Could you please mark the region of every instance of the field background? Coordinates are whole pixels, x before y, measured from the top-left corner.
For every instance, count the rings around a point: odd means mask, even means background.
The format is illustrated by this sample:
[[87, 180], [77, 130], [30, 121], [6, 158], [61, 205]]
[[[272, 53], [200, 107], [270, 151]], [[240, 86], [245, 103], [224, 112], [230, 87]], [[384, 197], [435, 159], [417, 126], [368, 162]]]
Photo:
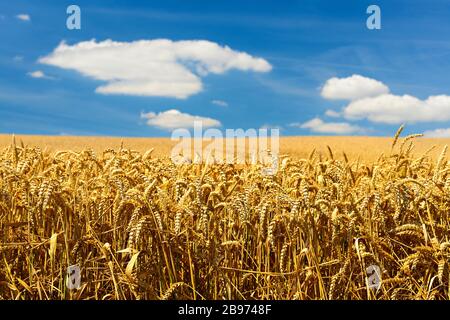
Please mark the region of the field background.
[[[333, 153], [336, 158], [342, 158], [342, 153], [344, 150], [348, 158], [355, 160], [359, 157], [361, 161], [372, 161], [377, 160], [382, 153], [389, 154], [391, 149], [393, 138], [389, 137], [366, 137], [362, 136], [354, 137], [320, 136], [309, 136], [305, 137], [280, 137], [280, 153], [289, 155], [294, 158], [306, 158], [314, 148], [319, 154], [328, 155], [327, 144], [332, 149]], [[66, 150], [79, 151], [87, 149], [91, 149], [97, 152], [101, 152], [109, 148], [118, 149], [123, 143], [123, 147], [142, 152], [154, 148], [153, 155], [157, 157], [169, 157], [172, 147], [179, 143], [176, 141], [171, 141], [170, 138], [131, 138], [91, 136], [90, 137], [72, 136], [44, 136], [16, 135], [16, 140], [17, 144], [23, 143], [29, 146], [38, 146], [44, 150], [51, 152]], [[438, 157], [441, 152], [443, 147], [450, 144], [450, 139], [445, 139], [419, 138], [414, 140], [414, 148], [413, 153], [418, 157], [434, 146], [436, 147], [429, 153], [434, 158]], [[12, 135], [0, 134], [0, 149], [10, 145], [12, 141]]]

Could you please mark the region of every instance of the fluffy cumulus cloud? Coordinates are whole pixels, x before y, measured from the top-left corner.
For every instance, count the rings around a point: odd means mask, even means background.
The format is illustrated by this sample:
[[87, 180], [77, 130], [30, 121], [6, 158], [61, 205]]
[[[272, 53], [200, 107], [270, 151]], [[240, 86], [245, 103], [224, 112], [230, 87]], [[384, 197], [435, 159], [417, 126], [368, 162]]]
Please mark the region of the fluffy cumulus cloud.
[[321, 90], [322, 97], [332, 100], [354, 100], [362, 98], [375, 96], [388, 93], [389, 89], [386, 85], [379, 81], [359, 75], [353, 75], [349, 77], [341, 78], [333, 77], [326, 81]]
[[203, 128], [212, 127], [217, 127], [221, 126], [220, 121], [211, 118], [192, 115], [185, 113], [179, 112], [181, 111], [175, 109], [171, 109], [163, 112], [157, 113], [152, 112], [146, 113], [141, 114], [141, 118], [147, 119], [146, 120], [147, 125], [167, 130], [171, 130], [179, 128], [194, 128], [194, 122], [201, 122]]
[[31, 21], [31, 19], [30, 15], [26, 14], [20, 14], [16, 15], [16, 18], [22, 21]]
[[119, 42], [108, 40], [98, 42], [94, 40], [81, 42], [71, 45], [62, 42], [48, 55], [39, 59], [40, 63], [56, 66], [61, 68], [75, 70], [88, 77], [106, 82], [95, 90], [99, 93], [106, 94], [115, 94], [172, 97], [182, 99], [186, 98], [201, 91], [203, 87], [201, 78], [209, 73], [216, 74], [221, 74], [233, 69], [244, 71], [267, 72], [271, 70], [271, 65], [264, 59], [252, 56], [247, 53], [233, 50], [227, 46], [222, 46], [214, 42], [202, 40], [173, 41], [168, 39], [157, 39], [128, 42]]
[[424, 100], [408, 95], [399, 96], [390, 94], [386, 94], [375, 97], [366, 98], [350, 102], [343, 110], [343, 115], [348, 119], [361, 119], [365, 118], [372, 122], [392, 124], [399, 124], [405, 122], [413, 123], [420, 122], [438, 122], [450, 120], [450, 96], [443, 95], [431, 96]]
[[364, 130], [361, 127], [344, 122], [325, 122], [319, 118], [315, 118], [302, 124], [298, 123], [294, 123], [290, 125], [304, 129], [310, 129], [310, 131], [317, 133], [321, 133], [338, 134], [342, 135], [345, 134], [351, 134], [361, 132]]
[[375, 123], [395, 124], [425, 122], [437, 122], [450, 121], [450, 96], [444, 95], [440, 95], [430, 96], [424, 100], [411, 95], [398, 95], [392, 94], [387, 86], [379, 81], [358, 75], [352, 75], [351, 77], [343, 78], [332, 78], [327, 81], [322, 89], [322, 97], [329, 99], [340, 99], [349, 100], [339, 113], [332, 110], [327, 110], [325, 114], [331, 117], [343, 116], [346, 120], [359, 120], [366, 119]]
[[425, 131], [424, 134], [425, 137], [436, 138], [450, 138], [450, 128], [440, 128], [433, 130]]

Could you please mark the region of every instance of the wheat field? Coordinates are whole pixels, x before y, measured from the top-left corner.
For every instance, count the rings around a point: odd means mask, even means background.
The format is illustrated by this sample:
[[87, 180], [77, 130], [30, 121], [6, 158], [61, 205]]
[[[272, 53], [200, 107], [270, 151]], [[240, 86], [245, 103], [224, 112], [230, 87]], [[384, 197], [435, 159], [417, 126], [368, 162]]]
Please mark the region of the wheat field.
[[[401, 128], [393, 138], [282, 138], [278, 173], [272, 176], [262, 175], [258, 165], [206, 164], [174, 165], [166, 155], [170, 147], [166, 140], [112, 139], [93, 138], [1, 136], [0, 144], [0, 299], [302, 299], [449, 299], [450, 215], [450, 166], [447, 161], [445, 140], [428, 140], [414, 136], [400, 137]], [[66, 288], [66, 270], [72, 264], [81, 268], [81, 287], [75, 291]], [[372, 289], [366, 269], [371, 266], [380, 267], [380, 285]]]
[[[307, 158], [313, 150], [316, 155], [326, 157], [328, 153], [328, 146], [332, 149], [336, 159], [343, 160], [343, 152], [347, 155], [348, 159], [372, 162], [377, 160], [381, 154], [389, 154], [391, 150], [392, 138], [386, 137], [376, 137], [354, 136], [350, 137], [328, 136], [304, 136], [302, 137], [280, 137], [280, 153], [296, 159]], [[154, 149], [152, 155], [156, 157], [168, 157], [172, 148], [176, 145], [177, 141], [172, 141], [168, 138], [140, 138], [118, 137], [105, 137], [55, 136], [15, 135], [17, 142], [27, 145], [41, 148], [43, 152], [49, 152], [53, 153], [65, 150], [80, 152], [84, 150], [91, 150], [97, 153], [101, 153], [105, 150], [110, 149], [118, 150], [122, 147], [144, 153], [150, 149]], [[450, 138], [422, 138], [415, 140], [413, 153], [418, 156], [426, 154], [436, 159], [445, 145], [450, 145]], [[13, 135], [0, 134], [0, 148], [5, 148], [11, 145]]]

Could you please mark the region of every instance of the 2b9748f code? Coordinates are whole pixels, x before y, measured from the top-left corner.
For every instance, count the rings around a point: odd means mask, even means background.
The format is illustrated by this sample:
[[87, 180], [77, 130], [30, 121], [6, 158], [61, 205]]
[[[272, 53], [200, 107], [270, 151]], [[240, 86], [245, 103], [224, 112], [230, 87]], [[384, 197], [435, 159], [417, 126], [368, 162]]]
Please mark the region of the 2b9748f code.
[[222, 311], [221, 309], [223, 315], [237, 315], [246, 314], [263, 315], [267, 315], [270, 313], [271, 309], [271, 305], [243, 305], [237, 304], [239, 305], [235, 305], [229, 304], [231, 305], [222, 305]]

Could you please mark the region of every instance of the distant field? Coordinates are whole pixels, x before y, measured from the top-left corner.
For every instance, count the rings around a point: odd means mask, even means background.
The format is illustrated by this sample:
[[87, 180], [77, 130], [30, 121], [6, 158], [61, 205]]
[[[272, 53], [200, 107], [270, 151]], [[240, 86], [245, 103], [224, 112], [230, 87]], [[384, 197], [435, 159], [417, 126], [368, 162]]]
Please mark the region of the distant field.
[[[381, 153], [389, 154], [393, 138], [389, 137], [337, 137], [319, 136], [309, 137], [285, 137], [281, 138], [280, 147], [281, 154], [288, 154], [292, 157], [297, 158], [306, 158], [314, 148], [320, 154], [328, 154], [327, 145], [331, 148], [336, 158], [340, 158], [344, 150], [348, 157], [352, 159], [359, 158], [364, 161], [370, 161], [375, 160], [379, 157]], [[38, 146], [51, 152], [63, 150], [69, 150], [80, 151], [84, 149], [92, 149], [97, 152], [101, 152], [107, 148], [118, 149], [123, 143], [123, 147], [143, 152], [154, 147], [153, 155], [160, 157], [165, 157], [170, 156], [171, 148], [176, 145], [177, 141], [172, 141], [168, 138], [130, 138], [108, 137], [52, 136], [39, 136], [17, 135], [16, 140], [19, 145], [22, 140], [25, 145], [32, 146]], [[438, 156], [444, 146], [450, 144], [450, 139], [439, 139], [419, 138], [414, 141], [414, 154], [420, 155], [434, 146], [436, 146], [430, 154], [434, 157]], [[0, 136], [0, 148], [10, 145], [13, 136], [4, 134]]]

